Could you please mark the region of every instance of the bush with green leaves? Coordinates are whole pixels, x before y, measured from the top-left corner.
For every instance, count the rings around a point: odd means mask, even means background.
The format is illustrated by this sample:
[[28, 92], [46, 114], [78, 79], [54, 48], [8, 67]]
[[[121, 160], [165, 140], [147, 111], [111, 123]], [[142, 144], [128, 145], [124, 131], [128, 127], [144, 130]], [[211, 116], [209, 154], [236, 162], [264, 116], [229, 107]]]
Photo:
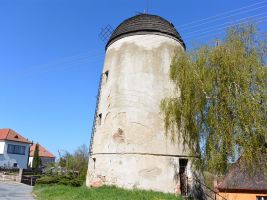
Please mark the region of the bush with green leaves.
[[87, 171], [89, 155], [89, 151], [87, 146], [85, 145], [83, 145], [77, 148], [73, 154], [69, 153], [70, 152], [65, 152], [65, 154], [61, 157], [59, 162], [59, 166], [62, 167], [66, 168], [68, 171], [79, 172], [79, 177], [85, 180], [86, 175]]
[[78, 177], [76, 177], [69, 175], [54, 175], [48, 176], [50, 175], [46, 175], [42, 177], [38, 179], [37, 178], [36, 184], [39, 185], [51, 185], [55, 184], [60, 185], [65, 185], [77, 187], [82, 185], [83, 184], [83, 180]]

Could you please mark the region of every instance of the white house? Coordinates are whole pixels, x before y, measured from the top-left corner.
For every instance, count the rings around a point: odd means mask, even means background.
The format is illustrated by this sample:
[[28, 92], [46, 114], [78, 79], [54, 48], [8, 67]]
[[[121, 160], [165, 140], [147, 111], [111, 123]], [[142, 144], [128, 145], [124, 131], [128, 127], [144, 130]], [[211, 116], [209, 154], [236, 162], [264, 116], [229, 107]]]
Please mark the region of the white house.
[[14, 131], [15, 130], [9, 129], [0, 129], [0, 167], [12, 167], [23, 168], [27, 168], [29, 155], [29, 151], [31, 142]]
[[[55, 161], [55, 156], [39, 144], [38, 143], [39, 149], [39, 156], [41, 160], [42, 164], [42, 166], [45, 166], [50, 163], [54, 163]], [[29, 166], [32, 167], [32, 165], [34, 154], [35, 149], [37, 144], [33, 144], [30, 148], [30, 149]]]

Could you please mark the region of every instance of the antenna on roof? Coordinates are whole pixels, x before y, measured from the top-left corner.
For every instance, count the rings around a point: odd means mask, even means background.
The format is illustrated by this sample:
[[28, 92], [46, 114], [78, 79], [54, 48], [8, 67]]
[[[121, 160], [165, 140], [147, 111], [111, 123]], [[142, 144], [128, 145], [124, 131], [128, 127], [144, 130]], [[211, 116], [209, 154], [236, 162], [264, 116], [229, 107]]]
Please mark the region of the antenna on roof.
[[149, 3], [149, 0], [146, 0], [146, 9], [145, 13], [149, 14], [148, 13]]
[[149, 6], [150, 0], [146, 0], [145, 10], [144, 8], [143, 12], [136, 11], [135, 14], [137, 15], [144, 14], [148, 14], [149, 12]]
[[113, 31], [113, 29], [109, 24], [107, 25], [105, 26], [107, 27], [101, 28], [101, 31], [98, 36], [99, 36], [99, 37], [103, 42], [107, 42], [111, 35]]

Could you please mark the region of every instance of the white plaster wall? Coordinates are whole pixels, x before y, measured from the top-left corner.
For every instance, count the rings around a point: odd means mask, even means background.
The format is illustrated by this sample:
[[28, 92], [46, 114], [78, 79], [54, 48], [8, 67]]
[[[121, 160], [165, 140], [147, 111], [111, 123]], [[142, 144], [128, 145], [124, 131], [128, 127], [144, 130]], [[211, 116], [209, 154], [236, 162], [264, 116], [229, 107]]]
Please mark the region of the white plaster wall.
[[[177, 182], [176, 178], [178, 174], [179, 168], [177, 164], [178, 158], [160, 156], [162, 157], [157, 156], [143, 155], [102, 155], [101, 154], [96, 157], [95, 169], [91, 169], [93, 173], [91, 179], [98, 178], [102, 179], [105, 184], [112, 185], [116, 185], [120, 187], [131, 189], [132, 188], [138, 188], [150, 190], [160, 191], [174, 193], [177, 189]], [[89, 163], [93, 163], [92, 157], [90, 159]]]
[[[13, 164], [16, 163], [17, 163], [18, 168], [27, 168], [28, 161], [29, 149], [30, 145], [26, 143], [22, 143], [11, 141], [5, 141], [4, 151], [3, 155], [0, 155], [0, 166], [6, 166], [13, 167]], [[18, 145], [25, 146], [25, 155], [13, 154], [8, 154], [7, 152], [8, 144]]]
[[32, 167], [33, 157], [29, 157], [29, 161], [28, 165], [31, 167]]
[[[106, 184], [114, 184], [123, 187], [129, 188], [136, 187], [146, 189], [152, 189], [165, 192], [174, 192], [177, 188], [177, 169], [179, 169], [179, 161], [177, 157], [185, 157], [188, 155], [182, 144], [178, 142], [172, 142], [170, 138], [166, 137], [165, 133], [162, 113], [160, 113], [160, 103], [163, 98], [172, 94], [173, 86], [169, 79], [169, 70], [172, 58], [175, 52], [184, 50], [180, 43], [173, 39], [165, 36], [155, 35], [137, 35], [123, 38], [115, 42], [107, 48], [103, 72], [109, 71], [108, 79], [103, 79], [101, 95], [99, 105], [98, 114], [102, 113], [102, 121], [97, 126], [93, 140], [92, 153], [89, 161], [87, 183], [88, 187], [95, 178], [100, 178]], [[94, 164], [92, 157], [97, 158]]]
[[5, 143], [4, 141], [0, 141], [0, 154], [3, 154], [4, 153], [4, 149]]

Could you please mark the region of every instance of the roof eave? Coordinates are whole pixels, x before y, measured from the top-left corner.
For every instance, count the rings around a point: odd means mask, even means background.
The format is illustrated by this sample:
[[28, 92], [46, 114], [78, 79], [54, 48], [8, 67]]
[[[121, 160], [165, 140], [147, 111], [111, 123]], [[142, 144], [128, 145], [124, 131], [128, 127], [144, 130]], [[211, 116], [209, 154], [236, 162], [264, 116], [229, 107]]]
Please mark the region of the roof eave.
[[33, 143], [29, 141], [28, 142], [24, 141], [20, 141], [7, 139], [0, 139], [0, 141], [9, 141], [22, 143], [31, 144]]
[[267, 194], [267, 188], [263, 189], [259, 189], [243, 188], [231, 188], [233, 189], [227, 188], [218, 188], [216, 189], [220, 192], [235, 193], [244, 193], [259, 194]]
[[151, 35], [149, 34], [160, 35], [165, 36], [173, 39], [179, 42], [184, 49], [185, 50], [186, 50], [186, 46], [182, 38], [179, 38], [173, 35], [169, 34], [165, 32], [154, 30], [147, 29], [143, 29], [143, 30], [132, 31], [127, 33], [120, 34], [108, 41], [105, 47], [105, 52], [107, 49], [107, 48], [115, 42], [123, 38], [136, 35]]

